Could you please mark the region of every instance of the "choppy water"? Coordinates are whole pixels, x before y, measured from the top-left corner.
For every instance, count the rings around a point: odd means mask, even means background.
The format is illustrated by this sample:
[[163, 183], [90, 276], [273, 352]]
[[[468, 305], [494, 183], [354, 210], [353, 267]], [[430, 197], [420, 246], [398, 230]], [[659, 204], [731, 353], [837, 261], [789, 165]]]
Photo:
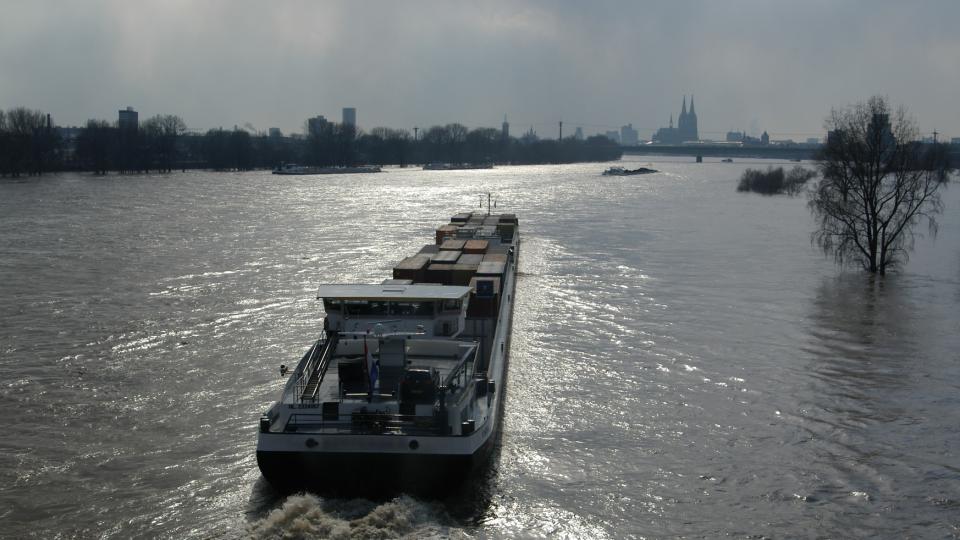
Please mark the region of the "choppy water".
[[[810, 246], [811, 220], [803, 198], [767, 198], [734, 192], [743, 164], [696, 163], [668, 159], [654, 163], [664, 174], [627, 178], [600, 178], [604, 164], [503, 168], [490, 171], [434, 172], [406, 170], [340, 177], [276, 177], [263, 173], [119, 177], [59, 176], [0, 183], [0, 536], [41, 538], [389, 536], [715, 537], [720, 536], [819, 537], [882, 536], [957, 537], [960, 526], [960, 189], [947, 189], [939, 237], [919, 239], [908, 267], [879, 281], [838, 269]], [[279, 392], [278, 365], [297, 360], [320, 330], [315, 288], [321, 282], [381, 280], [400, 257], [416, 250], [449, 215], [473, 206], [487, 189], [520, 218], [524, 238], [503, 434], [486, 478], [450, 500], [325, 500], [308, 495], [280, 498], [261, 480], [254, 458], [257, 418]]]

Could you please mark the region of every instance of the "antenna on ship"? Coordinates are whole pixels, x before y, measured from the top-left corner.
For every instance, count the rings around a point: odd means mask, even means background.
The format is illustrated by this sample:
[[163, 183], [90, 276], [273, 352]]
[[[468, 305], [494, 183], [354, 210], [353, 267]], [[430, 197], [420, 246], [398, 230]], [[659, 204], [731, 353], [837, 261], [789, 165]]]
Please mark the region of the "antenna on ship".
[[[491, 203], [491, 197], [492, 199], [491, 193], [487, 192], [487, 215], [491, 215], [491, 208], [496, 207], [496, 202]], [[479, 195], [480, 201], [479, 207], [482, 208], [484, 207], [483, 202], [483, 195]]]

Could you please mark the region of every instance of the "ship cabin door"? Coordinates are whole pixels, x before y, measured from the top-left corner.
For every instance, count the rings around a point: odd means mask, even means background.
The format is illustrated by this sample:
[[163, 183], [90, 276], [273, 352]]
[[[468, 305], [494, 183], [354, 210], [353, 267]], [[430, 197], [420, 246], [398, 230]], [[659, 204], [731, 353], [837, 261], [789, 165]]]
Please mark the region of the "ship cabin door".
[[402, 377], [404, 369], [407, 363], [406, 348], [406, 339], [402, 336], [391, 336], [382, 338], [379, 344], [380, 378], [380, 395], [397, 395], [399, 383]]

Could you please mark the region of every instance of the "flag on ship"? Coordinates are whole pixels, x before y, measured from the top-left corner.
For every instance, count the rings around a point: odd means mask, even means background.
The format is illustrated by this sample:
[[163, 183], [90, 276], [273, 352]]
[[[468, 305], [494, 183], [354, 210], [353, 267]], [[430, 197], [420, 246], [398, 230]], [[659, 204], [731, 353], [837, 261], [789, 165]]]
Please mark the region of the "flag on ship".
[[379, 360], [375, 361], [371, 350], [368, 349], [367, 345], [366, 336], [364, 339], [364, 348], [365, 362], [369, 376], [369, 390], [371, 397], [377, 384], [379, 372]]

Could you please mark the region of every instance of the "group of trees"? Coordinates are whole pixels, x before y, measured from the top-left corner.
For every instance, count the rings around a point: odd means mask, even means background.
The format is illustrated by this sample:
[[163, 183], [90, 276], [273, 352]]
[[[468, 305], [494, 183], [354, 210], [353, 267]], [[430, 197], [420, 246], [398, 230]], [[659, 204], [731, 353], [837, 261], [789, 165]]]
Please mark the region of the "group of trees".
[[786, 173], [782, 167], [768, 167], [766, 171], [748, 168], [742, 175], [737, 190], [743, 192], [749, 191], [767, 195], [784, 194], [795, 195], [800, 193], [807, 182], [818, 174], [816, 172], [802, 167], [798, 165]]
[[138, 128], [113, 125], [104, 120], [89, 120], [77, 137], [74, 154], [70, 162], [71, 167], [103, 174], [110, 170], [122, 172], [143, 172], [152, 170], [167, 172], [183, 166], [180, 148], [180, 140], [188, 128], [183, 120], [175, 115], [156, 115], [144, 121]]
[[[855, 264], [872, 274], [885, 274], [887, 270], [905, 262], [913, 245], [915, 226], [924, 221], [932, 235], [937, 231], [936, 217], [943, 209], [939, 191], [948, 181], [953, 167], [948, 145], [918, 142], [919, 128], [903, 107], [893, 111], [885, 98], [874, 96], [867, 101], [832, 111], [826, 122], [828, 137], [817, 158], [820, 178], [808, 192], [808, 205], [816, 221], [812, 241], [840, 264]], [[746, 169], [737, 191], [751, 191], [767, 194], [783, 193], [796, 194], [814, 174], [799, 167], [785, 174], [782, 168], [770, 168], [766, 171]]]
[[51, 118], [40, 111], [19, 107], [6, 111], [0, 110], [0, 175], [5, 176], [35, 175], [58, 168], [61, 158], [61, 142], [58, 133], [53, 127]]
[[514, 138], [504, 138], [501, 131], [491, 128], [470, 129], [458, 123], [430, 127], [415, 139], [407, 131], [378, 127], [367, 133], [357, 132], [353, 126], [329, 123], [308, 132], [302, 161], [311, 165], [353, 165], [360, 163], [406, 165], [410, 163], [500, 163], [505, 164], [560, 163], [616, 160], [623, 154], [619, 145], [602, 136], [591, 137], [583, 141], [574, 139], [522, 141]]
[[434, 126], [427, 130], [414, 149], [417, 162], [488, 163], [532, 164], [537, 163], [565, 163], [589, 161], [606, 161], [618, 159], [623, 155], [619, 145], [603, 136], [594, 136], [583, 141], [570, 138], [561, 141], [551, 140], [520, 140], [513, 138], [504, 138], [501, 131], [490, 128], [479, 128], [471, 130], [460, 124], [449, 124], [445, 126]]
[[274, 167], [287, 161], [319, 166], [351, 166], [359, 164], [396, 165], [420, 164], [428, 162], [526, 164], [616, 160], [622, 155], [619, 145], [599, 135], [585, 140], [520, 140], [503, 136], [501, 131], [491, 128], [471, 129], [456, 123], [428, 128], [414, 138], [409, 131], [380, 127], [364, 132], [351, 125], [323, 122], [310, 125], [305, 136], [274, 137], [235, 128], [231, 130], [213, 129], [202, 134], [188, 133], [186, 123], [177, 115], [155, 115], [134, 126], [123, 126], [103, 120], [91, 119], [71, 138], [63, 140], [47, 114], [17, 107], [6, 112], [0, 110], [0, 175], [38, 174], [55, 170], [81, 170], [97, 174], [157, 171], [162, 172], [188, 168], [205, 168], [217, 170], [244, 170]]

